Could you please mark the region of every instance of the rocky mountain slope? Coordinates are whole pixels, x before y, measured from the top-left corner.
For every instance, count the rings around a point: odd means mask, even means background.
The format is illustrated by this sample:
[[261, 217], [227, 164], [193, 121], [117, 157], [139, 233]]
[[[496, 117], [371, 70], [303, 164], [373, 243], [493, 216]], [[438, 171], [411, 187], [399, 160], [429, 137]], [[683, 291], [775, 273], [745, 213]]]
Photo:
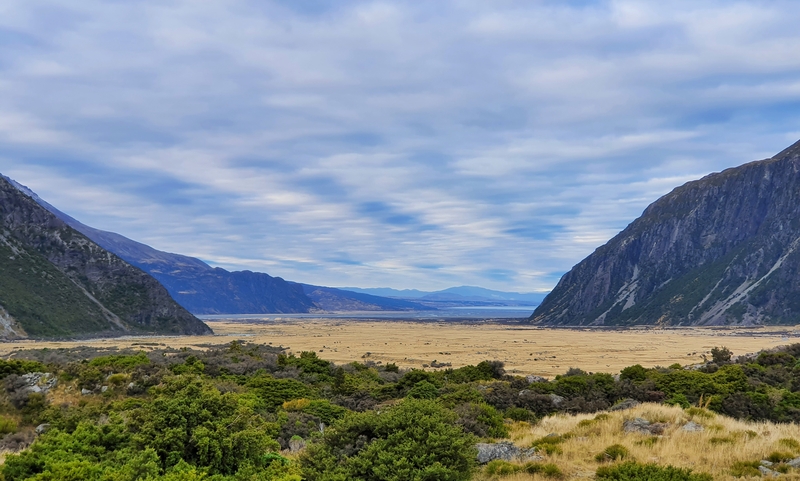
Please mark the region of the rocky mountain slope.
[[771, 158], [710, 175], [677, 188], [648, 207], [640, 218], [569, 271], [531, 316], [532, 323], [548, 325], [712, 325], [797, 324], [800, 320], [800, 146], [799, 142]]
[[0, 237], [0, 337], [45, 337], [99, 334], [149, 333], [194, 334], [212, 333], [208, 327], [176, 303], [155, 279], [104, 249], [65, 223], [15, 187], [4, 178], [0, 178], [0, 217], [2, 224]]
[[246, 271], [229, 271], [219, 268], [213, 268], [198, 258], [160, 251], [116, 233], [104, 231], [86, 225], [57, 209], [26, 187], [5, 176], [7, 181], [64, 222], [104, 248], [151, 275], [161, 283], [179, 304], [194, 314], [254, 314], [277, 313], [305, 313], [323, 310], [330, 311], [428, 310], [432, 309], [417, 303], [401, 301], [372, 295], [367, 296], [338, 289], [294, 283], [265, 273]]

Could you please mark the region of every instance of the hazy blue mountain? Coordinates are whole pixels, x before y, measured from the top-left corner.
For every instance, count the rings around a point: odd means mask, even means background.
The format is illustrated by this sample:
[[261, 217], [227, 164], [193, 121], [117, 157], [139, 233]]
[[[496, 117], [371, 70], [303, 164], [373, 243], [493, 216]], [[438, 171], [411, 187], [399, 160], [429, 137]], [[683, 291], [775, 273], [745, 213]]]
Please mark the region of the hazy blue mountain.
[[326, 311], [410, 311], [435, 310], [435, 308], [418, 303], [400, 299], [390, 298], [355, 292], [340, 289], [303, 284], [299, 284], [318, 307]]
[[401, 299], [416, 299], [422, 301], [474, 302], [491, 302], [502, 304], [508, 303], [530, 305], [538, 305], [545, 297], [546, 293], [522, 293], [498, 291], [472, 286], [460, 286], [438, 291], [402, 290], [387, 288], [362, 288], [346, 287], [340, 288], [349, 291]]
[[797, 324], [800, 319], [800, 153], [800, 141], [770, 159], [757, 161], [716, 173], [678, 187], [649, 206], [639, 218], [567, 273], [530, 318], [533, 322], [546, 325], [714, 325]]
[[81, 335], [119, 335], [131, 333], [191, 334], [209, 334], [211, 330], [172, 299], [166, 289], [153, 278], [97, 244], [55, 216], [3, 176], [0, 180], [0, 219], [3, 225], [0, 236], [0, 337], [59, 337]]

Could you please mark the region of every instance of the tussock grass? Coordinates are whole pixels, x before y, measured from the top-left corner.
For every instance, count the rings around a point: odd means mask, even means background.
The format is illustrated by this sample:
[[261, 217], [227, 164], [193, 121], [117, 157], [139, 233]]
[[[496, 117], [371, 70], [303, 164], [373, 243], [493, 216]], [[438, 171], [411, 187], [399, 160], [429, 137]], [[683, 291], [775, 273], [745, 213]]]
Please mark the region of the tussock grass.
[[[692, 469], [696, 473], [710, 473], [715, 480], [737, 480], [748, 479], [734, 476], [753, 475], [760, 460], [773, 458], [777, 461], [784, 461], [800, 454], [800, 425], [740, 421], [703, 410], [653, 404], [643, 404], [629, 410], [602, 414], [556, 415], [543, 418], [538, 424], [514, 423], [510, 425], [511, 439], [518, 446], [541, 444], [543, 439], [558, 439], [558, 449], [546, 456], [544, 462], [558, 466], [566, 479], [593, 478], [598, 466], [609, 465], [609, 461], [599, 462], [595, 457], [613, 445], [616, 452], [624, 448], [627, 453], [626, 460]], [[623, 421], [640, 416], [652, 422], [665, 422], [670, 424], [662, 437], [635, 433], [623, 433]], [[521, 471], [501, 477], [481, 473], [473, 479], [480, 481], [499, 479], [514, 481], [547, 480], [539, 474], [532, 475]], [[681, 429], [684, 424], [691, 420], [707, 428], [701, 432], [686, 432]], [[779, 479], [800, 480], [800, 470], [790, 469]]]

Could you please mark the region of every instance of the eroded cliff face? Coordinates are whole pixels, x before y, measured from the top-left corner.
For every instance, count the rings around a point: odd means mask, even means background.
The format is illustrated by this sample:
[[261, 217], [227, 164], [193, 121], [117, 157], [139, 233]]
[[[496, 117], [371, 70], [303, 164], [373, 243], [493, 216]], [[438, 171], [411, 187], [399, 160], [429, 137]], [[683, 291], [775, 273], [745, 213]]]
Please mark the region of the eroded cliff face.
[[43, 337], [96, 333], [105, 334], [140, 332], [183, 334], [203, 334], [212, 332], [207, 326], [176, 303], [159, 283], [149, 275], [102, 248], [64, 223], [4, 179], [0, 177], [0, 219], [2, 226], [0, 233], [0, 266], [2, 270], [0, 304], [4, 307], [5, 331]]
[[533, 323], [560, 325], [713, 325], [794, 324], [800, 322], [800, 146], [799, 142], [770, 159], [754, 162], [705, 177], [677, 188], [648, 207], [640, 218], [569, 271], [531, 316]]

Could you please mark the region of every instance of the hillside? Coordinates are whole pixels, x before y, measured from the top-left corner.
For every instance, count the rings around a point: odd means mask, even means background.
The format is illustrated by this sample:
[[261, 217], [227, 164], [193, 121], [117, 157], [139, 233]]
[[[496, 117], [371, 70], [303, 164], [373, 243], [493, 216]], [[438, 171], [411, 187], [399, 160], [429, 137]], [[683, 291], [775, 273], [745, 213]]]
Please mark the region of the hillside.
[[0, 236], [0, 300], [3, 329], [0, 333], [1, 337], [45, 337], [96, 334], [122, 334], [130, 332], [145, 332], [179, 334], [203, 334], [212, 332], [209, 328], [177, 304], [156, 280], [107, 251], [70, 227], [13, 186], [4, 178], [0, 178], [0, 217], [4, 226]]
[[178, 303], [193, 314], [255, 314], [278, 313], [304, 313], [322, 310], [350, 311], [415, 310], [428, 310], [433, 309], [420, 304], [372, 295], [367, 296], [338, 289], [294, 283], [264, 273], [248, 271], [230, 271], [220, 268], [214, 268], [199, 259], [183, 255], [160, 251], [116, 233], [100, 230], [84, 224], [54, 207], [28, 188], [9, 178], [2, 177], [14, 186], [64, 222], [102, 247], [151, 275], [161, 283]]
[[547, 325], [714, 325], [795, 324], [800, 322], [800, 178], [800, 146], [799, 142], [771, 158], [710, 175], [677, 188], [648, 207], [640, 218], [569, 271], [531, 316], [533, 323]]

